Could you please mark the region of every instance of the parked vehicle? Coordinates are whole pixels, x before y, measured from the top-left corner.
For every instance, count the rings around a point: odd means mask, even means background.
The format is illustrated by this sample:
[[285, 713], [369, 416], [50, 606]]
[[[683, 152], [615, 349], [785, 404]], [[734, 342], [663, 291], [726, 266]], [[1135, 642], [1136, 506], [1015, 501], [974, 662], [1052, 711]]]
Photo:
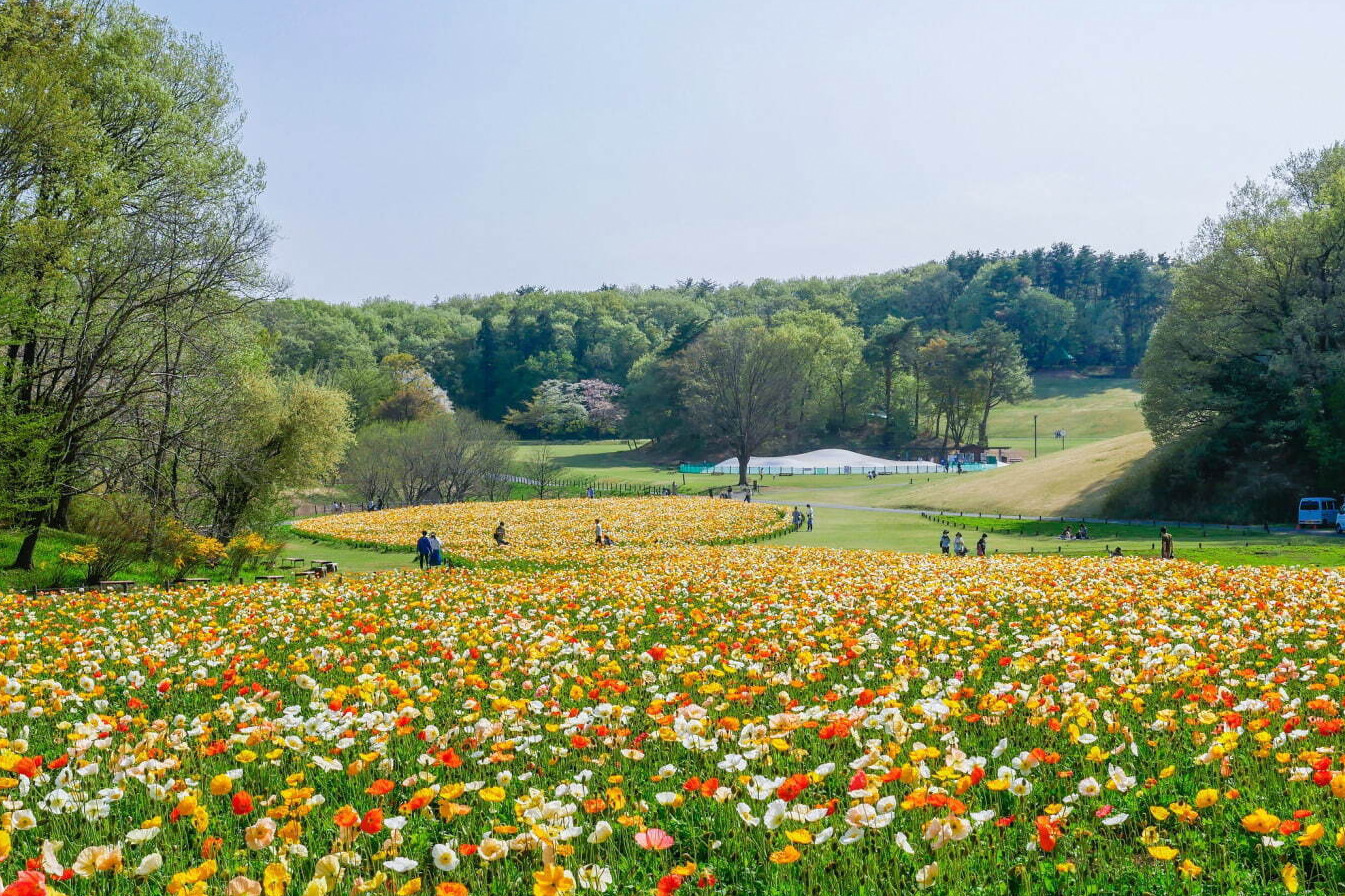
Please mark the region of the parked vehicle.
[[1336, 499], [1328, 497], [1305, 497], [1300, 499], [1297, 520], [1297, 528], [1334, 528], [1340, 532], [1342, 520], [1340, 516]]

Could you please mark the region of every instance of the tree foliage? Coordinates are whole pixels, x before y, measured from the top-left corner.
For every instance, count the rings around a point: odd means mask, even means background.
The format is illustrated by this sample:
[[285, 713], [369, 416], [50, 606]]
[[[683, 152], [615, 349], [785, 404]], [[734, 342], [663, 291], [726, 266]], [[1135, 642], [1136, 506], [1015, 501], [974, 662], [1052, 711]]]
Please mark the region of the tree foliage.
[[1145, 420], [1161, 449], [1148, 492], [1148, 504], [1175, 512], [1234, 515], [1256, 520], [1284, 518], [1299, 491], [1336, 495], [1341, 489], [1341, 463], [1345, 458], [1345, 241], [1345, 147], [1339, 144], [1290, 158], [1264, 183], [1249, 183], [1235, 193], [1223, 217], [1207, 222], [1177, 280], [1172, 306], [1157, 327], [1142, 367]]

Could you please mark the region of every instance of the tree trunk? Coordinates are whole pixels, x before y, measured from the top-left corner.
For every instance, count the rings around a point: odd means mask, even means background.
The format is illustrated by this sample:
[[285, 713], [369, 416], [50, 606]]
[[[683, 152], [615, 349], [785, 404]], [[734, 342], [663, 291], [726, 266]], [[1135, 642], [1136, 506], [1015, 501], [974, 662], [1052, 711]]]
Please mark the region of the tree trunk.
[[68, 529], [69, 521], [69, 511], [74, 496], [73, 492], [67, 489], [63, 489], [60, 495], [50, 518], [50, 524], [52, 528], [63, 530]]
[[913, 436], [918, 439], [921, 433], [920, 424], [921, 391], [920, 386], [921, 383], [918, 365], [912, 367], [912, 371], [914, 380], [914, 402], [913, 425]]
[[739, 479], [738, 486], [749, 486], [748, 473], [748, 466], [751, 456], [750, 451], [739, 450], [738, 454], [739, 466]]
[[24, 538], [11, 568], [21, 570], [32, 570], [34, 563], [34, 555], [41, 528], [41, 514], [26, 514]]

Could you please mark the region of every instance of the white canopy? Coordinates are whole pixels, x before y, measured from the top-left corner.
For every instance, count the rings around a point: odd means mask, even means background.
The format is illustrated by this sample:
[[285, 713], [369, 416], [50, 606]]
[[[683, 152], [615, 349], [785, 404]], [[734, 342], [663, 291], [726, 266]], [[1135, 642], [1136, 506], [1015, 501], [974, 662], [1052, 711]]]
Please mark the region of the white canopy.
[[[844, 449], [822, 449], [800, 454], [781, 457], [751, 457], [748, 464], [748, 474], [836, 474], [876, 472], [881, 473], [923, 473], [942, 472], [944, 468], [937, 464], [927, 461], [898, 461], [863, 455]], [[739, 466], [737, 458], [727, 458], [714, 466], [712, 472], [723, 474], [737, 473]]]

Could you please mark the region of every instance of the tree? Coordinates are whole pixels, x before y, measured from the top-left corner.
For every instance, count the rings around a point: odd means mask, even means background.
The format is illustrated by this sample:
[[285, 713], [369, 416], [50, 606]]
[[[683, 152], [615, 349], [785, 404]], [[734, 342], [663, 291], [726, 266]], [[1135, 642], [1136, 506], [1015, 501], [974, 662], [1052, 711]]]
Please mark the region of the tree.
[[346, 395], [301, 378], [277, 380], [267, 375], [252, 375], [238, 378], [227, 412], [220, 417], [204, 444], [198, 446], [191, 474], [211, 502], [213, 534], [224, 541], [246, 525], [269, 522], [282, 489], [316, 483], [336, 470], [352, 440]]
[[687, 396], [688, 423], [713, 443], [725, 445], [739, 462], [739, 484], [746, 485], [749, 459], [759, 447], [782, 434], [797, 386], [796, 371], [801, 358], [799, 346], [787, 333], [769, 330], [752, 319], [735, 319], [716, 324], [686, 350], [684, 359]]
[[1003, 403], [1014, 403], [1030, 398], [1033, 393], [1033, 383], [1015, 335], [998, 323], [990, 322], [985, 324], [974, 334], [972, 342], [975, 365], [972, 376], [980, 395], [981, 414], [978, 426], [978, 444], [984, 448], [989, 446], [987, 431], [990, 412]]
[[1027, 363], [1036, 368], [1064, 366], [1069, 357], [1064, 348], [1075, 319], [1075, 307], [1069, 302], [1039, 288], [1026, 288], [1011, 298], [1003, 316], [1003, 323], [1016, 335]]
[[558, 493], [562, 468], [548, 444], [544, 443], [534, 448], [521, 464], [521, 477], [525, 486], [531, 490], [536, 498], [543, 499], [549, 496], [554, 496]]
[[409, 422], [451, 413], [453, 409], [452, 404], [444, 390], [438, 386], [413, 356], [403, 352], [386, 355], [380, 362], [380, 367], [394, 385], [395, 391], [372, 411], [373, 419], [391, 422]]
[[41, 522], [74, 495], [98, 487], [108, 476], [99, 466], [119, 442], [140, 440], [143, 434], [128, 427], [128, 416], [139, 403], [161, 393], [180, 345], [241, 314], [268, 286], [261, 266], [273, 233], [254, 208], [262, 183], [260, 167], [249, 165], [236, 146], [239, 112], [226, 64], [216, 51], [125, 5], [92, 3], [68, 6], [9, 2], [0, 7], [0, 45], [6, 49], [0, 73], [0, 263], [0, 341], [6, 349], [0, 368], [0, 418], [37, 439], [0, 441], [0, 478], [27, 486], [18, 521], [25, 535], [13, 565], [30, 569]]
[[889, 316], [872, 330], [863, 351], [866, 359], [880, 367], [883, 387], [884, 445], [890, 444], [893, 430], [893, 394], [894, 377], [904, 364], [915, 373], [915, 407], [912, 431], [918, 434], [920, 423], [920, 358], [916, 350], [920, 344], [920, 330], [917, 321]]
[[950, 441], [955, 448], [965, 444], [968, 431], [981, 409], [985, 391], [977, 381], [978, 351], [971, 338], [965, 335], [943, 333], [932, 336], [919, 350], [920, 361], [928, 386], [930, 403], [934, 411], [934, 433], [943, 439], [945, 451]]
[[[1141, 408], [1160, 450], [1150, 489], [1153, 504], [1161, 509], [1217, 511], [1254, 520], [1281, 518], [1298, 490], [1334, 495], [1339, 490], [1341, 462], [1345, 460], [1345, 243], [1345, 145], [1339, 144], [1289, 158], [1266, 183], [1249, 183], [1235, 193], [1223, 218], [1207, 222], [1184, 266], [1178, 270], [1171, 306], [1156, 328], [1140, 370], [1145, 388]], [[1274, 488], [1250, 488], [1248, 469], [1274, 470]]]

